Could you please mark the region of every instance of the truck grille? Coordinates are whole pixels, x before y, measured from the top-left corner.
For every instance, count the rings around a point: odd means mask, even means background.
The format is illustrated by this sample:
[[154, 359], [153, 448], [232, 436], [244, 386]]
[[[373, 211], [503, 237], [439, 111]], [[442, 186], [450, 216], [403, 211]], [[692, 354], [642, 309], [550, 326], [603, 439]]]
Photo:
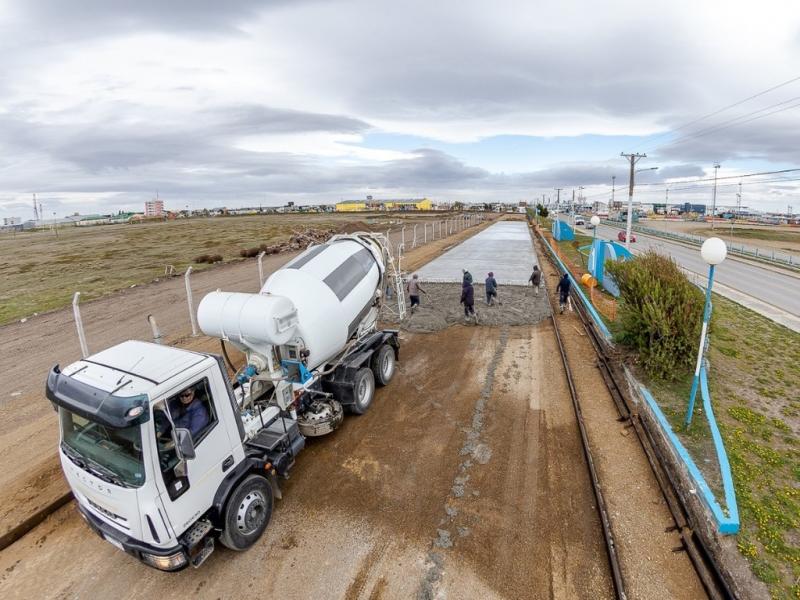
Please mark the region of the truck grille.
[[87, 499], [88, 503], [90, 504], [92, 508], [106, 517], [125, 528], [125, 529], [129, 529], [126, 519], [102, 507], [88, 498]]

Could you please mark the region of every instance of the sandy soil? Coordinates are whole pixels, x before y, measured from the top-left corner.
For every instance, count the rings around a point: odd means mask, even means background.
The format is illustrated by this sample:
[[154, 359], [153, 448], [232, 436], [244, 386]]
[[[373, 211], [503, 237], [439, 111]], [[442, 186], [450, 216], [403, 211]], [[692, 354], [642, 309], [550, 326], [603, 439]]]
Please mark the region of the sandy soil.
[[[729, 224], [716, 223], [713, 231], [710, 225], [699, 222], [690, 222], [655, 220], [642, 220], [640, 224], [654, 229], [687, 234], [709, 236], [713, 234], [723, 238], [727, 242], [731, 241], [736, 246], [742, 243], [746, 246], [779, 250], [795, 253], [800, 253], [800, 228], [796, 227], [741, 224], [735, 224], [733, 228], [733, 237], [731, 237], [731, 228]], [[743, 238], [736, 235], [737, 229], [758, 230], [763, 230], [767, 237], [772, 232], [788, 233], [797, 239], [794, 240], [782, 240], [760, 239], [749, 237]]]
[[[0, 450], [4, 457], [4, 467], [0, 473], [0, 536], [67, 491], [56, 457], [58, 437], [57, 419], [43, 392], [47, 373], [54, 364], [66, 365], [81, 357], [71, 309], [62, 309], [0, 327], [0, 339], [3, 351], [0, 355]], [[167, 343], [188, 347], [204, 342], [202, 337], [192, 340], [183, 277], [176, 277], [128, 289], [94, 301], [83, 303], [81, 309], [89, 351], [94, 352], [129, 339], [151, 340], [152, 334], [146, 319], [151, 312], [156, 318]], [[193, 292], [196, 305], [206, 293], [218, 288], [228, 291], [256, 292], [259, 288], [257, 262], [252, 260], [216, 266], [192, 275]], [[487, 225], [480, 225], [414, 249], [406, 255], [410, 263], [425, 262], [446, 248], [472, 235]], [[265, 257], [263, 264], [265, 277], [289, 260], [293, 253]], [[392, 244], [400, 244], [400, 232], [396, 229], [392, 234]], [[206, 350], [218, 351], [218, 341], [212, 341]]]
[[350, 598], [443, 597], [466, 598], [600, 598], [612, 596], [599, 526], [559, 363], [546, 359], [556, 352], [550, 321], [516, 328], [455, 327], [433, 334], [404, 334], [399, 373], [390, 386], [380, 391], [368, 415], [346, 419], [342, 428], [331, 436], [311, 441], [285, 485], [270, 528], [256, 546], [243, 554], [217, 550], [201, 570], [169, 575], [146, 568], [90, 532], [70, 504], [0, 556], [0, 596], [7, 598], [115, 597], [143, 597], [223, 597]]

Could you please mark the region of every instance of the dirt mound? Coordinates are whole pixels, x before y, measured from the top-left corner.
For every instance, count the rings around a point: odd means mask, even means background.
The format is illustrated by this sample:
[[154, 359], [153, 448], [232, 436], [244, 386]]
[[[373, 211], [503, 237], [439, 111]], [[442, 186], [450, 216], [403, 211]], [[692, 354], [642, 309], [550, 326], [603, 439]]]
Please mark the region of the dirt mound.
[[[550, 316], [551, 310], [544, 290], [540, 290], [539, 295], [535, 297], [532, 287], [514, 286], [501, 286], [498, 292], [497, 304], [489, 307], [485, 301], [484, 285], [475, 285], [474, 289], [477, 324], [485, 326], [521, 325], [536, 323]], [[429, 332], [438, 331], [459, 323], [476, 323], [471, 319], [466, 321], [460, 299], [460, 284], [422, 284], [427, 293], [421, 295], [421, 304], [413, 314], [409, 313], [401, 323], [397, 323], [396, 317], [386, 312], [384, 320], [404, 330], [418, 332]], [[396, 301], [392, 298], [386, 301], [390, 305]], [[406, 298], [407, 308], [410, 301]]]
[[349, 234], [357, 232], [366, 231], [371, 231], [372, 227], [368, 224], [362, 221], [353, 221], [345, 223], [338, 228], [336, 232], [340, 234]]

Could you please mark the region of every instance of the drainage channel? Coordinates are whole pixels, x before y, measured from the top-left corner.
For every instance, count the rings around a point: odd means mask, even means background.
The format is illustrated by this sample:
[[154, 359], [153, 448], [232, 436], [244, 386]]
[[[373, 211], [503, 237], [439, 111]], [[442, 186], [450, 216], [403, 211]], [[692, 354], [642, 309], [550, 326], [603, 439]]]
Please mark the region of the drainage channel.
[[[708, 550], [703, 540], [692, 525], [692, 518], [680, 497], [678, 484], [657, 448], [652, 434], [636, 410], [631, 410], [632, 403], [624, 392], [620, 382], [624, 379], [613, 358], [609, 356], [607, 344], [593, 325], [584, 305], [572, 292], [573, 304], [598, 358], [598, 366], [618, 411], [620, 422], [627, 422], [635, 432], [668, 507], [673, 523], [667, 530], [678, 532], [682, 545], [677, 550], [686, 551], [697, 574], [709, 597], [714, 600], [736, 598]], [[591, 455], [585, 435], [585, 431], [579, 403], [568, 374], [571, 392], [584, 444], [584, 449], [592, 471]], [[624, 597], [624, 587], [617, 587], [618, 558], [609, 552], [617, 593]], [[561, 341], [557, 321], [554, 317], [554, 325], [565, 369], [569, 373], [566, 357]], [[604, 533], [607, 537], [607, 546], [613, 545], [610, 526], [607, 532], [604, 520]], [[596, 490], [599, 484], [593, 472], [592, 477]], [[619, 586], [624, 583], [620, 575]]]
[[597, 503], [596, 505], [601, 522], [616, 597], [622, 600], [626, 598], [625, 588], [608, 510], [602, 491], [601, 485], [590, 446], [579, 399], [555, 315], [556, 310], [551, 295], [546, 291], [547, 296], [551, 306], [551, 317], [555, 334], [561, 357], [580, 434], [582, 446], [594, 493]]

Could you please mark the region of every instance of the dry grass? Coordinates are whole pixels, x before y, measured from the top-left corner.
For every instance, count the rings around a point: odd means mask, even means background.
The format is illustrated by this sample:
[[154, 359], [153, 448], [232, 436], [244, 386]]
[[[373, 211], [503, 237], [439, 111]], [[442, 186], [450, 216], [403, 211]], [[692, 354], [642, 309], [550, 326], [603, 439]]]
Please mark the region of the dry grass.
[[440, 214], [354, 213], [350, 214], [301, 214], [206, 218], [131, 225], [116, 225], [81, 228], [65, 227], [58, 229], [58, 238], [52, 231], [42, 231], [0, 235], [0, 324], [68, 305], [75, 291], [81, 291], [83, 299], [92, 299], [120, 289], [151, 281], [164, 275], [166, 265], [172, 265], [179, 274], [190, 265], [197, 270], [211, 267], [211, 263], [193, 264], [196, 257], [221, 257], [224, 262], [240, 260], [240, 250], [264, 243], [272, 244], [287, 240], [294, 231], [309, 227], [341, 228], [354, 222], [364, 223], [382, 230], [403, 220], [429, 218], [445, 218]]

